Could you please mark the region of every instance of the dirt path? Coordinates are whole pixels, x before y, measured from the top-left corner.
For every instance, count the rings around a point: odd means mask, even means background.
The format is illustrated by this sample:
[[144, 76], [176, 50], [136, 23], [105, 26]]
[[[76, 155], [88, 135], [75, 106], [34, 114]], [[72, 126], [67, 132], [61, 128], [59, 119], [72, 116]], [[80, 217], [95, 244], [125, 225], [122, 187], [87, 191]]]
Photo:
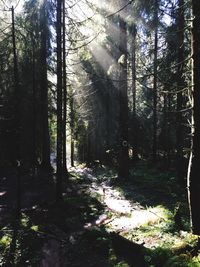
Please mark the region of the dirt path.
[[105, 176], [102, 177], [94, 174], [91, 169], [72, 169], [78, 175], [85, 175], [89, 181], [87, 184], [81, 185], [88, 190], [91, 194], [96, 196], [101, 202], [105, 207], [104, 213], [97, 219], [95, 223], [88, 223], [85, 227], [90, 227], [95, 224], [97, 225], [104, 224], [109, 231], [114, 231], [119, 233], [124, 232], [128, 232], [138, 228], [143, 225], [154, 224], [159, 223], [166, 220], [166, 215], [163, 210], [158, 207], [145, 207], [135, 200], [134, 199], [134, 188], [129, 188], [129, 191], [133, 190], [132, 191], [133, 200], [131, 201], [126, 198], [123, 193], [120, 189], [110, 185]]
[[[120, 190], [110, 185], [108, 177], [97, 174], [92, 170], [86, 168], [84, 169], [74, 168], [70, 170], [76, 177], [83, 177], [83, 181], [78, 186], [77, 192], [85, 192], [99, 200], [104, 207], [104, 209], [101, 214], [93, 221], [89, 221], [84, 225], [82, 230], [71, 234], [68, 239], [68, 247], [72, 247], [75, 252], [77, 243], [86, 242], [82, 238], [88, 230], [95, 229], [97, 227], [104, 226], [107, 232], [123, 233], [135, 229], [144, 224], [150, 222], [156, 222], [162, 219], [157, 214], [155, 209], [146, 209], [136, 201], [128, 201]], [[59, 257], [63, 257], [63, 251], [57, 241], [49, 240], [43, 247], [43, 259], [40, 266], [42, 267], [47, 266], [66, 266], [61, 263], [63, 260]], [[105, 259], [107, 257], [99, 255], [99, 252], [92, 248], [93, 254], [92, 259], [89, 255], [85, 256], [85, 260], [88, 256], [87, 266], [98, 266], [103, 267], [110, 266]], [[98, 243], [95, 239], [87, 243], [87, 250], [93, 242]], [[74, 266], [76, 259], [71, 259], [71, 264], [68, 258], [70, 266]], [[102, 258], [104, 262], [99, 265], [96, 263], [102, 261]], [[82, 266], [86, 266], [83, 259]], [[50, 255], [54, 255], [51, 261]], [[84, 248], [79, 247], [79, 251]], [[138, 242], [139, 245], [142, 242]]]

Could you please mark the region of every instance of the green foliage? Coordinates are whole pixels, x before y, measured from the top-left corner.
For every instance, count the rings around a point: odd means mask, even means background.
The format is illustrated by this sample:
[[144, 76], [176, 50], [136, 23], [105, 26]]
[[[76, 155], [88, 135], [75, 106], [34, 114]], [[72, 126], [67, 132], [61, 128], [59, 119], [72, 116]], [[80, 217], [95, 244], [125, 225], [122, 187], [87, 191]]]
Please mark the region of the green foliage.
[[39, 228], [37, 225], [33, 225], [32, 227], [31, 225], [31, 230], [36, 231], [34, 232], [38, 232]]
[[148, 259], [148, 264], [149, 262], [150, 266], [156, 266], [154, 267], [160, 266], [164, 266], [165, 262], [171, 257], [172, 257], [172, 254], [170, 250], [163, 248], [159, 247], [155, 249], [150, 252], [146, 259]]
[[148, 250], [146, 254], [145, 259], [148, 264], [148, 266], [157, 267], [161, 267], [159, 266], [166, 267], [199, 267], [200, 265], [199, 256], [197, 256], [193, 257], [188, 251], [188, 253], [186, 252], [178, 255], [174, 254], [174, 253], [170, 248], [166, 248], [161, 246], [161, 247], [156, 248], [151, 250]]
[[192, 259], [190, 255], [184, 254], [179, 255], [181, 256], [174, 256], [172, 257], [168, 260], [167, 261], [164, 266], [165, 267], [198, 267], [200, 266], [200, 262], [198, 260], [194, 259]]
[[[131, 170], [131, 174], [130, 183], [134, 184], [138, 188], [141, 193], [146, 196], [146, 199], [140, 201], [141, 204], [153, 204], [151, 205], [160, 204], [168, 207], [171, 209], [176, 207], [178, 202], [185, 203], [186, 201], [186, 195], [185, 188], [178, 184], [175, 176], [175, 172], [171, 171], [167, 171], [163, 170], [162, 166], [152, 166], [152, 162], [141, 161], [136, 164], [135, 168]], [[187, 206], [183, 205], [184, 213]], [[125, 191], [127, 198], [129, 193]]]
[[8, 255], [10, 246], [12, 239], [11, 231], [10, 231], [9, 227], [6, 227], [2, 228], [2, 230], [0, 240], [0, 266], [4, 266], [2, 265], [5, 264], [6, 256]]
[[130, 266], [125, 262], [123, 261], [119, 261], [113, 249], [111, 248], [110, 247], [109, 254], [109, 266], [112, 267], [126, 267]]
[[3, 235], [1, 239], [0, 240], [0, 247], [4, 249], [10, 245], [11, 240], [11, 236], [7, 235]]
[[[41, 250], [43, 243], [43, 238], [37, 235], [38, 227], [33, 225], [29, 228], [29, 224], [30, 226], [31, 224], [30, 220], [24, 213], [21, 222], [22, 223], [18, 226], [17, 233], [16, 248], [14, 252], [15, 257], [14, 260], [14, 266], [20, 267], [23, 266], [33, 266], [37, 265], [40, 260], [41, 255], [40, 257]], [[9, 253], [11, 244], [13, 241], [13, 230], [11, 226], [6, 227], [1, 230], [3, 234], [0, 240], [0, 263], [2, 267], [6, 263], [8, 258], [10, 257]]]
[[[3, 230], [3, 234], [0, 239], [0, 266], [4, 266], [3, 265], [5, 262], [6, 255], [8, 254], [11, 241], [12, 241], [12, 238], [9, 232], [7, 234], [6, 231], [7, 229], [4, 228]], [[4, 232], [5, 230], [5, 234]]]

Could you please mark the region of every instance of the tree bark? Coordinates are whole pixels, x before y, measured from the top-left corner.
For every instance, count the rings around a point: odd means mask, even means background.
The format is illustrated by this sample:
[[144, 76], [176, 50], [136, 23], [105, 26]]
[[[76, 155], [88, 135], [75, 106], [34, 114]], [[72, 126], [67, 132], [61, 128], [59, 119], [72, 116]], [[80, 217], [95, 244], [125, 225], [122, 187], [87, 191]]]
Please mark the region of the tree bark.
[[200, 0], [193, 0], [192, 3], [193, 16], [192, 39], [192, 74], [193, 96], [193, 100], [192, 123], [192, 152], [190, 156], [188, 171], [188, 196], [189, 204], [191, 219], [191, 223], [192, 229], [194, 234], [200, 235], [200, 213], [199, 204], [200, 196], [199, 198], [200, 188], [200, 181], [199, 177], [200, 171], [200, 115], [199, 117], [200, 111]]
[[106, 121], [106, 147], [105, 151], [108, 151], [110, 148], [110, 123], [111, 117], [110, 119], [111, 114], [110, 109], [110, 103], [111, 99], [110, 94], [110, 89], [111, 85], [108, 77], [106, 77], [106, 96], [105, 103], [106, 115], [106, 119], [105, 117]]
[[177, 119], [176, 117], [177, 125], [176, 133], [177, 161], [177, 176], [179, 181], [183, 181], [184, 176], [183, 159], [183, 119], [181, 109], [182, 111], [183, 101], [183, 94], [181, 90], [184, 88], [183, 72], [184, 58], [184, 0], [179, 0], [178, 5], [179, 9], [178, 10], [178, 59], [177, 80], [178, 80], [177, 87], [178, 92], [177, 95]]
[[37, 170], [37, 151], [36, 132], [37, 125], [36, 114], [36, 75], [35, 71], [36, 67], [35, 60], [36, 53], [35, 52], [35, 42], [33, 34], [32, 35], [32, 91], [33, 103], [32, 101], [33, 109], [33, 123], [32, 127], [33, 143], [33, 147], [32, 152], [33, 150], [32, 162], [33, 170], [33, 174], [35, 177]]
[[15, 19], [14, 8], [13, 5], [11, 9], [12, 15], [12, 43], [13, 47], [14, 67], [14, 87], [15, 93], [14, 91], [15, 97], [15, 130], [16, 144], [14, 156], [15, 163], [14, 163], [16, 170], [16, 191], [17, 195], [16, 204], [16, 221], [18, 221], [20, 217], [21, 213], [21, 176], [20, 169], [21, 151], [20, 147], [21, 145], [20, 118], [20, 101], [19, 103], [20, 96], [19, 73], [18, 67], [18, 63], [16, 47], [15, 25]]
[[91, 142], [92, 134], [92, 125], [91, 121], [92, 119], [90, 116], [87, 129], [87, 154], [86, 163], [88, 167], [89, 167], [91, 163], [93, 158], [92, 157], [92, 146]]
[[136, 40], [137, 28], [135, 23], [134, 22], [131, 28], [132, 39], [131, 44], [131, 72], [132, 78], [131, 76], [132, 82], [132, 103], [133, 101], [132, 108], [132, 119], [133, 117], [131, 128], [132, 126], [132, 140], [133, 152], [132, 159], [137, 159], [138, 155], [138, 130], [136, 118]]
[[67, 177], [68, 175], [67, 165], [67, 161], [66, 142], [66, 129], [67, 111], [67, 86], [66, 67], [66, 40], [65, 36], [66, 32], [65, 21], [65, 0], [63, 0], [63, 172]]
[[131, 51], [131, 59], [132, 79], [132, 97], [133, 105], [132, 110], [133, 116], [135, 119], [136, 113], [136, 37], [137, 31], [136, 26], [134, 23], [132, 26], [132, 34]]
[[15, 139], [14, 146], [15, 144], [13, 156], [14, 161], [19, 160], [20, 160], [20, 135], [19, 131], [20, 127], [20, 98], [19, 93], [20, 95], [19, 88], [19, 78], [18, 63], [16, 47], [15, 25], [15, 19], [14, 8], [13, 5], [11, 9], [12, 15], [12, 38], [13, 54], [13, 58], [14, 84], [14, 97], [15, 115], [14, 113], [15, 119]]
[[41, 165], [43, 169], [49, 170], [51, 169], [50, 158], [50, 136], [49, 132], [48, 113], [48, 89], [47, 68], [47, 30], [48, 32], [47, 25], [47, 16], [46, 12], [47, 9], [46, 4], [46, 0], [45, 0], [41, 9], [40, 27], [41, 29], [41, 45], [40, 58], [41, 62], [40, 71], [40, 79], [41, 101], [41, 120], [42, 126], [41, 124], [42, 130], [42, 158]]
[[63, 157], [62, 148], [62, 27], [62, 2], [61, 0], [57, 0], [57, 23], [56, 27], [57, 39], [57, 171], [56, 192], [56, 200], [58, 201], [62, 201], [62, 155]]
[[192, 39], [192, 73], [193, 95], [193, 104], [192, 123], [193, 127], [192, 128], [192, 152], [190, 157], [190, 161], [188, 169], [188, 197], [190, 210], [191, 220], [192, 229], [194, 234], [200, 235], [200, 211], [199, 207], [200, 193], [200, 181], [199, 177], [200, 171], [200, 115], [199, 117], [200, 111], [200, 0], [193, 0], [192, 3], [193, 16]]
[[155, 162], [157, 159], [157, 96], [157, 65], [158, 47], [158, 0], [155, 0], [154, 5], [154, 24], [155, 28], [154, 37], [154, 71], [153, 90], [153, 146], [152, 150], [153, 156], [153, 161]]
[[71, 138], [70, 144], [71, 148], [71, 166], [74, 167], [74, 107], [73, 92], [70, 99], [70, 122]]

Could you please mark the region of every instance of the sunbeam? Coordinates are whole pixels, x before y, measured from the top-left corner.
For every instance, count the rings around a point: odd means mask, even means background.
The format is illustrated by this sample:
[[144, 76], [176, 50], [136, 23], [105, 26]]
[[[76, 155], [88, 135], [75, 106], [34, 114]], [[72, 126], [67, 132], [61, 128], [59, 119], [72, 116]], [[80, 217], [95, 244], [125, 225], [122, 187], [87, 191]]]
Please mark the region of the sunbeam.
[[106, 72], [107, 72], [110, 66], [111, 65], [117, 62], [115, 60], [108, 51], [96, 41], [95, 41], [90, 44], [89, 45], [90, 52], [91, 52], [95, 59], [101, 66]]

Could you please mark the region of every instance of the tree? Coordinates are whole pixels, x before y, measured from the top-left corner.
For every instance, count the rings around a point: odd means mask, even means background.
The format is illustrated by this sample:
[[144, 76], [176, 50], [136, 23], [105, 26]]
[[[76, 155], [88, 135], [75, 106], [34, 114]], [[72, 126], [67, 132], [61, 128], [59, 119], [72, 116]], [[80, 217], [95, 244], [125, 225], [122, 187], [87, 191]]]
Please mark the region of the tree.
[[130, 140], [132, 141], [133, 153], [133, 159], [137, 159], [138, 155], [138, 126], [136, 108], [136, 93], [137, 87], [136, 89], [137, 76], [136, 67], [137, 69], [136, 59], [136, 55], [137, 41], [136, 43], [137, 35], [137, 27], [135, 22], [133, 22], [131, 26], [130, 32], [131, 38], [131, 77], [132, 97], [132, 111], [131, 134]]
[[57, 50], [57, 101], [57, 172], [56, 193], [56, 200], [61, 202], [62, 198], [62, 170], [63, 172], [62, 164], [63, 150], [62, 152], [63, 144], [62, 140], [63, 135], [62, 122], [62, 85], [63, 87], [62, 78], [62, 2], [61, 0], [57, 0], [57, 15], [56, 26], [56, 30], [57, 38], [56, 36]]
[[131, 27], [131, 39], [132, 37], [131, 46], [131, 66], [132, 72], [131, 70], [132, 76], [132, 90], [133, 106], [132, 110], [134, 119], [136, 115], [136, 77], [137, 79], [136, 74], [136, 42], [137, 28], [135, 23], [133, 23]]
[[[127, 84], [127, 24], [122, 14], [119, 17], [119, 26], [120, 36], [119, 45], [120, 57], [118, 61], [119, 65], [119, 162], [118, 177], [121, 179], [127, 179], [129, 176], [129, 167], [128, 144], [128, 107]], [[125, 1], [121, 1], [122, 6], [126, 4]]]
[[32, 45], [32, 89], [33, 107], [33, 124], [32, 128], [33, 144], [33, 151], [32, 149], [33, 157], [33, 163], [32, 161], [33, 171], [34, 175], [36, 175], [38, 162], [37, 161], [37, 144], [36, 140], [37, 135], [36, 130], [37, 125], [36, 110], [36, 64], [35, 59], [36, 55], [35, 46], [35, 41], [33, 33], [32, 34], [32, 39], [31, 37]]
[[70, 101], [70, 124], [71, 138], [70, 142], [71, 158], [71, 166], [74, 167], [74, 142], [75, 134], [74, 136], [75, 126], [75, 118], [74, 105], [73, 92], [71, 92]]
[[177, 62], [178, 66], [177, 73], [177, 92], [178, 90], [177, 97], [177, 124], [176, 135], [177, 157], [177, 174], [179, 181], [183, 181], [184, 174], [183, 161], [183, 120], [182, 116], [183, 103], [183, 99], [184, 79], [183, 77], [184, 73], [184, 68], [183, 70], [184, 64], [184, 0], [179, 0], [178, 3], [178, 25], [177, 29], [178, 39], [178, 58]]
[[40, 22], [41, 39], [40, 60], [40, 79], [41, 101], [41, 106], [42, 136], [42, 161], [41, 163], [42, 167], [48, 170], [50, 169], [50, 137], [49, 133], [48, 112], [48, 89], [47, 68], [47, 39], [48, 30], [47, 19], [47, 0], [45, 0], [42, 5], [41, 9]]
[[158, 132], [157, 125], [157, 100], [158, 96], [157, 87], [158, 76], [157, 71], [157, 66], [158, 48], [158, 0], [155, 0], [154, 3], [154, 28], [155, 26], [154, 33], [154, 67], [153, 74], [154, 72], [153, 83], [153, 146], [152, 150], [154, 163], [156, 161], [157, 157], [157, 130]]
[[65, 0], [63, 0], [62, 7], [63, 19], [62, 23], [63, 27], [63, 123], [62, 121], [63, 127], [63, 164], [63, 174], [64, 172], [66, 176], [68, 176], [67, 163], [66, 144], [66, 130], [67, 112], [67, 86], [66, 67], [66, 30], [65, 11], [66, 13], [65, 4]]
[[199, 36], [200, 30], [200, 2], [197, 0], [192, 0], [193, 21], [192, 34], [192, 74], [193, 96], [193, 101], [192, 124], [192, 151], [190, 156], [190, 160], [188, 170], [188, 196], [190, 208], [191, 222], [194, 235], [195, 234], [200, 235], [200, 214], [199, 203], [200, 181], [199, 177], [200, 169], [200, 116], [199, 118], [200, 110], [200, 34]]
[[16, 212], [16, 218], [18, 219], [20, 218], [21, 210], [21, 182], [20, 165], [23, 164], [19, 161], [21, 161], [21, 152], [20, 148], [21, 142], [20, 120], [20, 115], [19, 98], [20, 92], [19, 77], [18, 62], [16, 46], [15, 25], [15, 17], [14, 8], [13, 5], [11, 9], [12, 15], [12, 39], [13, 49], [14, 77], [14, 85], [15, 105], [15, 128], [16, 146], [13, 148], [16, 149], [15, 160], [16, 171], [17, 179], [17, 191]]
[[16, 47], [16, 39], [15, 20], [15, 16], [14, 9], [13, 5], [11, 9], [12, 15], [12, 37], [13, 55], [13, 62], [14, 80], [14, 85], [15, 107], [15, 149], [14, 149], [16, 154], [14, 158], [16, 162], [17, 161], [21, 160], [20, 141], [20, 118], [19, 93], [20, 95], [19, 88], [20, 90], [19, 83], [19, 74], [18, 61]]

